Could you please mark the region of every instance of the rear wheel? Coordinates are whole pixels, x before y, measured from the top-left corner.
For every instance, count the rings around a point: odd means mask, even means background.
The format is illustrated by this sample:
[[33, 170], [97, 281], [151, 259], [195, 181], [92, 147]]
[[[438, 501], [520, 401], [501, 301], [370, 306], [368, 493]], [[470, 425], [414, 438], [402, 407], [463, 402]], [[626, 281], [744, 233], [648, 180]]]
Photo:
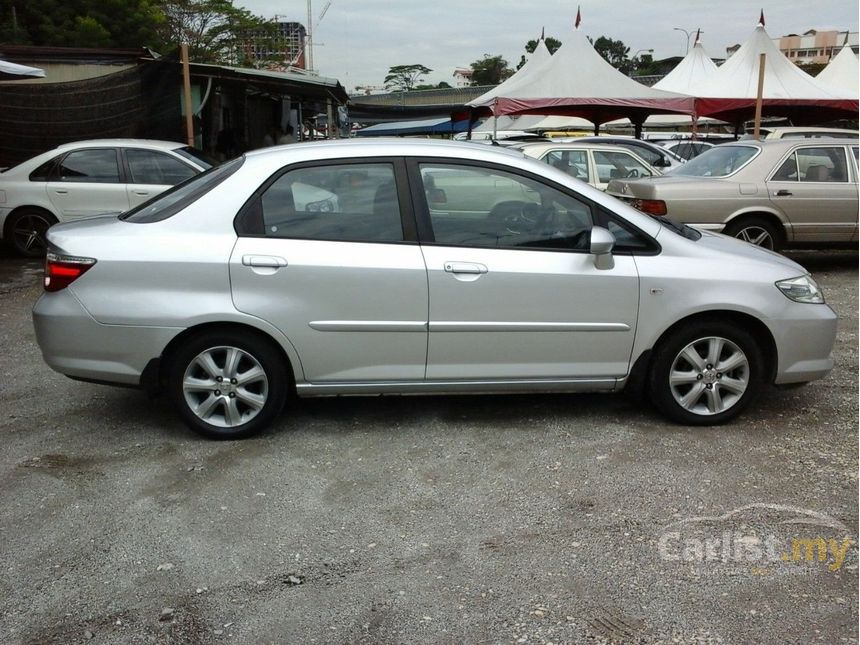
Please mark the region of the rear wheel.
[[282, 409], [286, 399], [288, 380], [288, 372], [279, 350], [270, 342], [253, 335], [215, 331], [202, 334], [182, 345], [169, 362], [168, 387], [172, 400], [184, 422], [193, 430], [206, 437], [216, 439], [239, 439], [251, 436], [261, 431], [272, 422]]
[[745, 217], [731, 222], [725, 229], [725, 234], [758, 246], [775, 251], [779, 251], [784, 243], [782, 232], [769, 220], [759, 217]]
[[688, 425], [715, 425], [729, 421], [739, 415], [759, 391], [764, 371], [764, 358], [753, 337], [742, 329], [726, 322], [697, 321], [684, 326], [672, 334], [656, 348], [650, 374], [650, 390], [655, 406], [670, 419]]
[[10, 217], [6, 232], [11, 247], [15, 253], [22, 256], [36, 258], [44, 256], [47, 250], [46, 231], [58, 221], [49, 212], [36, 208], [25, 208], [17, 211]]

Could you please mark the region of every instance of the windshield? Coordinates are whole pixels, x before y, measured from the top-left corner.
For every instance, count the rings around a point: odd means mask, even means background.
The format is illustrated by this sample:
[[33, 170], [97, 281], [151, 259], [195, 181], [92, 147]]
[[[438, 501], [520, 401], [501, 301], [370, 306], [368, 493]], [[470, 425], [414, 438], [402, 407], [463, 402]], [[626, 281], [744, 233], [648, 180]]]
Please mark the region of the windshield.
[[751, 146], [724, 145], [712, 148], [691, 160], [672, 173], [677, 176], [706, 177], [724, 177], [733, 173], [744, 165], [758, 153], [759, 148]]
[[203, 196], [238, 170], [244, 162], [244, 156], [214, 167], [189, 179], [158, 195], [121, 215], [119, 219], [133, 223], [149, 223], [161, 221], [173, 216]]
[[205, 170], [217, 165], [219, 162], [200, 150], [189, 146], [183, 147], [172, 150], [177, 154], [190, 160], [200, 166]]

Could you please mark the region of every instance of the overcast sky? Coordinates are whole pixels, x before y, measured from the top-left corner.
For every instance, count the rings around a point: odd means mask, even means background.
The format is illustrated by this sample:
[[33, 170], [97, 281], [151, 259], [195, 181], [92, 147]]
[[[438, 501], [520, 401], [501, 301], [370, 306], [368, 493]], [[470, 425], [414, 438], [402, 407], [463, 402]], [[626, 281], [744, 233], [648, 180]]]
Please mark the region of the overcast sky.
[[[502, 55], [514, 68], [519, 61], [526, 41], [540, 36], [541, 28], [563, 42], [573, 27], [578, 2], [567, 0], [391, 0], [333, 0], [315, 32], [314, 65], [321, 75], [338, 79], [351, 92], [357, 85], [381, 85], [390, 66], [418, 63], [435, 70], [424, 79], [426, 83], [451, 82], [454, 67], [465, 67], [485, 54]], [[725, 57], [725, 47], [745, 41], [757, 24], [761, 7], [764, 11], [767, 31], [773, 37], [815, 29], [858, 30], [858, 0], [617, 0], [580, 0], [582, 19], [581, 30], [594, 39], [602, 35], [625, 42], [632, 57], [637, 50], [653, 48], [656, 59], [685, 54], [687, 36], [672, 27], [694, 31], [701, 26], [703, 47], [711, 57]], [[267, 18], [275, 16], [291, 21], [307, 22], [307, 0], [234, 0], [234, 4]], [[314, 22], [325, 6], [327, 0], [313, 0]]]

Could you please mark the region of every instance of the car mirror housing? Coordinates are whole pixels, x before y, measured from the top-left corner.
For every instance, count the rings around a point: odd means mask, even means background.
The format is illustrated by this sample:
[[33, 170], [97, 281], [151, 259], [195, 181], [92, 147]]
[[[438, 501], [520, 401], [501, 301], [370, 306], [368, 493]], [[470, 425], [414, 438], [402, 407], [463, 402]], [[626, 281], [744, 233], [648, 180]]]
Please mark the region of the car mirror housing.
[[591, 231], [589, 247], [590, 254], [594, 256], [594, 263], [596, 268], [600, 270], [607, 270], [614, 268], [614, 259], [612, 255], [612, 251], [616, 242], [615, 236], [608, 230], [602, 227], [594, 226]]

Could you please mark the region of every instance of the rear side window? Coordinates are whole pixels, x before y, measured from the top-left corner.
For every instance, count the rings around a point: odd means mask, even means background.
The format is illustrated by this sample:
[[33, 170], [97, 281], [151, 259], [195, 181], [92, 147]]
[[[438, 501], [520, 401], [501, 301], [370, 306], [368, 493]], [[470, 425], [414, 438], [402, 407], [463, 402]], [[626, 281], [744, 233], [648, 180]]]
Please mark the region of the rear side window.
[[127, 149], [125, 153], [130, 175], [129, 182], [137, 184], [160, 185], [173, 186], [182, 182], [198, 173], [190, 166], [170, 155], [159, 151], [142, 149]]
[[248, 207], [241, 220], [240, 228], [246, 233], [278, 238], [358, 242], [399, 242], [404, 240], [400, 205], [397, 194], [394, 166], [389, 163], [352, 163], [332, 165], [318, 165], [287, 171], [270, 184]]
[[121, 215], [120, 219], [134, 223], [149, 223], [162, 221], [174, 215], [196, 201], [236, 172], [246, 160], [243, 156], [210, 169], [162, 193]]
[[584, 150], [555, 150], [547, 153], [542, 159], [546, 163], [560, 170], [573, 177], [587, 182], [589, 177], [587, 154]]
[[66, 155], [61, 162], [58, 171], [60, 181], [69, 182], [100, 183], [120, 183], [120, 175], [116, 149], [108, 148], [104, 149], [89, 149], [74, 151]]
[[54, 158], [42, 164], [30, 173], [29, 178], [30, 181], [50, 181], [54, 176], [54, 172], [59, 159], [58, 157], [54, 157]]

